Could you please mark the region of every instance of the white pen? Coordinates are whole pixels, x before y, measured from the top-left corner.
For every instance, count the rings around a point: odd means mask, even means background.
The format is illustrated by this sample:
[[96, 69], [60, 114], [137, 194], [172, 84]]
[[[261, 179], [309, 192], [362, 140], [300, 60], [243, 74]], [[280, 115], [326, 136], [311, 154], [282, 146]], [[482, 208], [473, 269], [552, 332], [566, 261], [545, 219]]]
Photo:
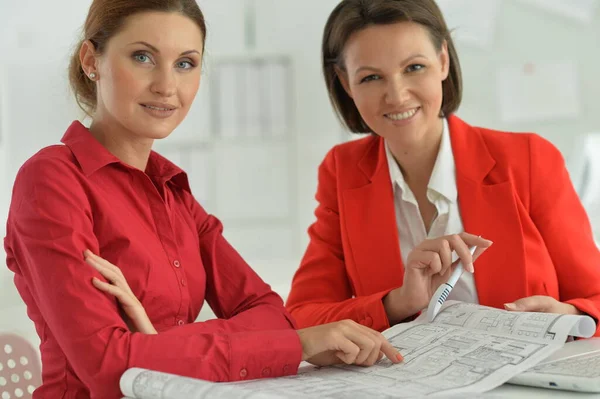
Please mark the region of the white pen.
[[[427, 309], [427, 318], [429, 322], [433, 321], [433, 320], [441, 308], [441, 307], [448, 297], [450, 293], [461, 276], [464, 270], [464, 268], [461, 259], [451, 274], [447, 282], [441, 285], [436, 291], [432, 297], [430, 301], [429, 305]], [[473, 257], [477, 246], [469, 247], [469, 251]]]

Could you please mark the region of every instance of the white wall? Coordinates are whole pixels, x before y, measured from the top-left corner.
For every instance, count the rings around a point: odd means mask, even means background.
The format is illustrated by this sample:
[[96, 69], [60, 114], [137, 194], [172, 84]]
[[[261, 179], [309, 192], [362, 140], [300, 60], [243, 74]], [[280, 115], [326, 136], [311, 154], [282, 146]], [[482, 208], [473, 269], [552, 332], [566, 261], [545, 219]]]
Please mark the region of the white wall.
[[[334, 144], [346, 138], [331, 110], [320, 72], [320, 42], [324, 22], [338, 0], [256, 0], [256, 45], [253, 52], [286, 55], [292, 60], [293, 75], [292, 84], [293, 122], [285, 138], [278, 142], [264, 142], [268, 149], [283, 147], [289, 150], [274, 167], [286, 168], [290, 182], [287, 207], [291, 214], [280, 221], [265, 223], [240, 221], [231, 215], [216, 212], [220, 206], [212, 191], [223, 193], [227, 186], [220, 187], [200, 181], [201, 167], [215, 168], [216, 160], [221, 152], [246, 154], [244, 144], [212, 140], [207, 112], [212, 63], [227, 55], [248, 54], [244, 26], [244, 0], [199, 0], [207, 19], [209, 31], [204, 82], [187, 125], [159, 147], [187, 166], [195, 190], [201, 198], [207, 197], [207, 209], [215, 211], [225, 224], [225, 234], [264, 278], [284, 293], [307, 242], [306, 229], [313, 219], [317, 167], [326, 151]], [[501, 129], [538, 132], [552, 141], [569, 158], [574, 137], [584, 132], [600, 130], [600, 113], [596, 111], [600, 82], [596, 73], [600, 60], [600, 15], [596, 12], [589, 25], [541, 10], [519, 0], [500, 0], [497, 18], [490, 46], [481, 48], [462, 41], [458, 43], [465, 80], [464, 100], [459, 115], [471, 123]], [[4, 99], [0, 113], [2, 139], [0, 143], [0, 221], [3, 225], [12, 181], [19, 166], [42, 146], [58, 142], [69, 122], [81, 116], [71, 99], [66, 84], [66, 64], [79, 27], [84, 20], [90, 0], [22, 0], [18, 1], [0, 0], [0, 92]], [[577, 118], [550, 118], [522, 123], [509, 123], [500, 118], [495, 82], [496, 68], [503, 65], [576, 60], [582, 112]], [[31, 330], [25, 322], [12, 319], [16, 309], [22, 310], [8, 271], [0, 266], [0, 329]], [[198, 156], [178, 156], [178, 146], [197, 145]], [[258, 141], [250, 144], [252, 148], [263, 145]], [[565, 80], [565, 76], [555, 76], [558, 82]]]

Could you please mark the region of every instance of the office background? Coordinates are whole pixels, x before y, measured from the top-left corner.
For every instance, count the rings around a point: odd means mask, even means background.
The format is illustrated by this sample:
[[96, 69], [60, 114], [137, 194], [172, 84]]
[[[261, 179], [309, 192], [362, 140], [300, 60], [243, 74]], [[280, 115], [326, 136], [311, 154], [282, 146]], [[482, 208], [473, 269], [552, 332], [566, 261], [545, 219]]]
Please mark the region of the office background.
[[[223, 221], [227, 238], [265, 280], [284, 296], [308, 241], [306, 230], [314, 218], [317, 167], [329, 148], [351, 138], [340, 125], [332, 111], [320, 72], [320, 42], [323, 26], [338, 0], [199, 0], [209, 25], [203, 82], [188, 119], [166, 140], [155, 148], [188, 171], [193, 191], [202, 204]], [[458, 115], [471, 124], [512, 131], [534, 131], [552, 141], [561, 151], [578, 177], [584, 168], [584, 150], [592, 156], [599, 153], [583, 141], [588, 133], [600, 132], [600, 115], [598, 111], [600, 48], [600, 11], [597, 0], [440, 0], [449, 24], [453, 28], [464, 74], [464, 99]], [[70, 94], [66, 77], [68, 60], [91, 0], [0, 0], [0, 224], [3, 237], [12, 183], [20, 165], [43, 146], [58, 143], [70, 121], [83, 118]], [[36, 343], [37, 338], [12, 281], [12, 275], [4, 266], [0, 268], [0, 331], [18, 332]], [[592, 210], [600, 208], [593, 198], [588, 206], [598, 232], [600, 221]], [[598, 177], [589, 184], [589, 169], [581, 186], [598, 184]]]

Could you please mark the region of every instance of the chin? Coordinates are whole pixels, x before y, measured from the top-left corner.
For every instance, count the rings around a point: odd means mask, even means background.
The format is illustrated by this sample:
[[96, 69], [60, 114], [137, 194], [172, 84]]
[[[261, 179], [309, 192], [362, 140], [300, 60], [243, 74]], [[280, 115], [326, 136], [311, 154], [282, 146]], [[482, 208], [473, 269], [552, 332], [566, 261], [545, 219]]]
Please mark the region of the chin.
[[140, 137], [157, 140], [163, 139], [171, 135], [177, 125], [170, 123], [164, 123], [148, 121], [144, 121], [144, 123], [138, 123], [132, 130]]
[[163, 130], [148, 131], [144, 132], [144, 136], [155, 140], [159, 140], [164, 139], [170, 136], [174, 129], [165, 130], [167, 129]]

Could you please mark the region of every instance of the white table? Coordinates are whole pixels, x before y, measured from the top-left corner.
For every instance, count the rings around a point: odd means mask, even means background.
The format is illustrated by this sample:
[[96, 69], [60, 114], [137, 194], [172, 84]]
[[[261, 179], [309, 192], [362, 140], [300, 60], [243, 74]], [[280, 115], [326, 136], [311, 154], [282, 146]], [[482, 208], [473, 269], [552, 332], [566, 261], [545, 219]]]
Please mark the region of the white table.
[[480, 396], [483, 398], [490, 398], [529, 399], [554, 399], [600, 399], [600, 394], [588, 394], [575, 392], [563, 391], [539, 388], [528, 387], [505, 384]]

